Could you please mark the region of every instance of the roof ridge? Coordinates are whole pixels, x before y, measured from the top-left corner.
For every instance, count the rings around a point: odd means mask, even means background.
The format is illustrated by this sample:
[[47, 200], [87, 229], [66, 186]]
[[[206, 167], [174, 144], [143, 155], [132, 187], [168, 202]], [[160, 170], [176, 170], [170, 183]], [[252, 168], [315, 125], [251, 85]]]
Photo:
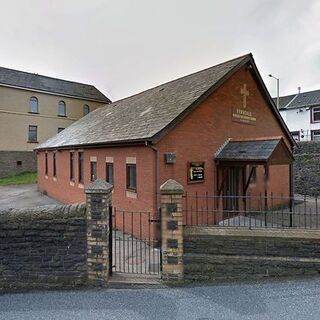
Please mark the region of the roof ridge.
[[210, 67], [208, 67], [186, 75], [168, 81], [142, 91], [137, 93], [130, 96], [125, 97], [116, 101], [112, 102], [111, 105], [122, 101], [139, 95], [155, 89], [168, 84], [197, 74], [208, 70], [212, 68], [217, 67], [219, 66], [242, 58], [243, 59], [248, 56], [252, 57], [252, 54], [250, 53], [243, 55], [217, 64]]
[[85, 83], [76, 81], [63, 79], [54, 77], [31, 72], [19, 70], [18, 69], [14, 69], [0, 66], [0, 69], [4, 69], [8, 70], [22, 73], [31, 75], [43, 77], [56, 80], [67, 82], [71, 83], [80, 84], [93, 87], [95, 88], [96, 87], [92, 84]]
[[[287, 95], [283, 96], [278, 97], [281, 98], [292, 96], [294, 95], [296, 96], [306, 94], [315, 92], [319, 91], [320, 93], [320, 89], [316, 89], [314, 90], [302, 92], [295, 94], [294, 93], [292, 94]], [[274, 98], [276, 98], [275, 96]]]

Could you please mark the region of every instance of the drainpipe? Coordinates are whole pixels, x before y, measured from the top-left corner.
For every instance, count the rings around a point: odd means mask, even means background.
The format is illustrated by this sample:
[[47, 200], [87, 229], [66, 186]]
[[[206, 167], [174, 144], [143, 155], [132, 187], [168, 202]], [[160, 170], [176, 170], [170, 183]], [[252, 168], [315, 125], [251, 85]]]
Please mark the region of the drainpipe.
[[145, 146], [153, 150], [156, 154], [156, 167], [155, 171], [156, 183], [155, 192], [156, 190], [156, 209], [158, 214], [159, 214], [160, 206], [160, 193], [159, 191], [160, 187], [159, 182], [160, 184], [160, 154], [158, 148], [155, 147], [149, 144], [148, 145], [148, 141], [145, 141]]

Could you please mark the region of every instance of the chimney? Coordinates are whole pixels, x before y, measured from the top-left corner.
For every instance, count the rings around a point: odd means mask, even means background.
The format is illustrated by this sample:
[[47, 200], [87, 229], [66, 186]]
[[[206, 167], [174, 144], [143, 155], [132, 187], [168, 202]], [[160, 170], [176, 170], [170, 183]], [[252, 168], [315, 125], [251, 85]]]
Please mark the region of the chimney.
[[301, 92], [301, 87], [299, 85], [298, 90], [298, 94], [302, 93]]

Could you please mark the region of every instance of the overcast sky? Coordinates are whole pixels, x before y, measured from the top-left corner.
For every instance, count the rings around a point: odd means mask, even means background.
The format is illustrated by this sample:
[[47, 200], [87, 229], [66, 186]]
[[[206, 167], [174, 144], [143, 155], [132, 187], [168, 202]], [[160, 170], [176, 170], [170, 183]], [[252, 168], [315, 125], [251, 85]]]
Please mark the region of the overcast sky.
[[0, 65], [7, 67], [75, 81], [93, 84], [113, 101], [133, 94], [162, 83], [250, 52], [252, 52], [261, 74], [272, 95], [276, 95], [276, 81], [268, 77], [269, 72], [280, 78], [280, 95], [295, 93], [300, 85], [303, 92], [320, 88], [320, 0], [314, 0], [175, 0], [5, 0], [0, 0]]

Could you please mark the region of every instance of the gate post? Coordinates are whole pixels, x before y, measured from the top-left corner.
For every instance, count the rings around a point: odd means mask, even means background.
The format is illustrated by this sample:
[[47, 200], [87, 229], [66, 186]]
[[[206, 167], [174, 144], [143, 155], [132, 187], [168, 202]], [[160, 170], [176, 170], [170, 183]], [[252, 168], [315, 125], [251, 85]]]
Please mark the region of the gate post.
[[160, 186], [161, 204], [161, 217], [162, 263], [162, 278], [168, 281], [179, 280], [183, 280], [184, 275], [183, 254], [183, 221], [182, 202], [182, 198], [184, 191], [183, 186], [174, 180], [170, 179]]
[[112, 231], [112, 226], [109, 225], [109, 216], [112, 206], [112, 194], [113, 186], [105, 181], [97, 179], [85, 189], [87, 209], [87, 263], [88, 281], [94, 284], [103, 284], [107, 282], [109, 278], [110, 266], [110, 254], [112, 254], [112, 250], [110, 247], [110, 243], [109, 236]]

